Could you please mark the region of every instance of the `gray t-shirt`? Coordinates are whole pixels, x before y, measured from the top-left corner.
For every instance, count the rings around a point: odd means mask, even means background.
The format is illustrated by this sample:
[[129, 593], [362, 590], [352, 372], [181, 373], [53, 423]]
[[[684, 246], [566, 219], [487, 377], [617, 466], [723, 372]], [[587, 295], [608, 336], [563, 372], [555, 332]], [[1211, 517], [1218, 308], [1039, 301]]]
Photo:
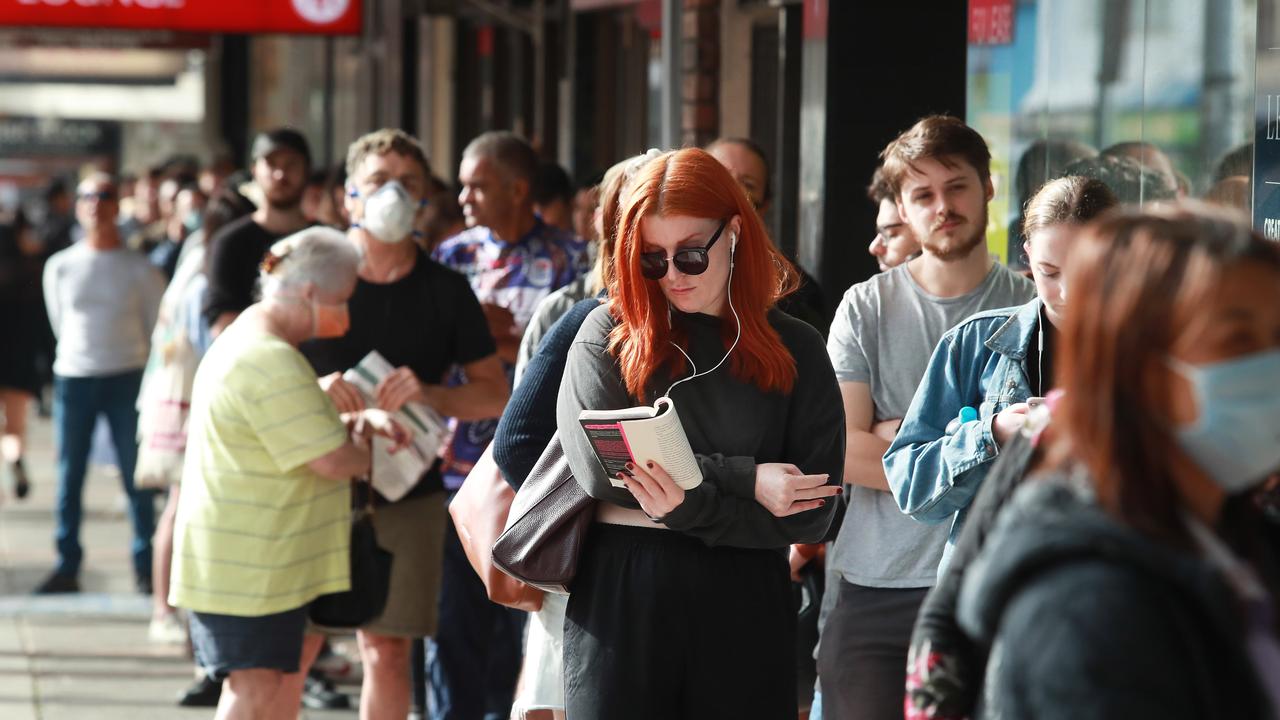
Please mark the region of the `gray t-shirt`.
[[147, 361], [150, 339], [165, 286], [164, 276], [142, 255], [130, 249], [95, 250], [82, 241], [53, 255], [45, 265], [43, 286], [49, 320], [58, 342], [53, 371], [62, 377], [94, 377], [141, 369]]
[[[828, 338], [828, 350], [838, 381], [869, 383], [874, 404], [874, 422], [904, 417], [937, 343], [948, 330], [977, 312], [1023, 304], [1036, 295], [1033, 283], [997, 263], [980, 286], [966, 295], [945, 299], [927, 294], [914, 280], [905, 264], [849, 288], [838, 309]], [[846, 582], [867, 587], [914, 588], [933, 586], [949, 528], [947, 524], [925, 525], [903, 514], [890, 493], [854, 485], [848, 498], [849, 506], [834, 549], [832, 562]]]

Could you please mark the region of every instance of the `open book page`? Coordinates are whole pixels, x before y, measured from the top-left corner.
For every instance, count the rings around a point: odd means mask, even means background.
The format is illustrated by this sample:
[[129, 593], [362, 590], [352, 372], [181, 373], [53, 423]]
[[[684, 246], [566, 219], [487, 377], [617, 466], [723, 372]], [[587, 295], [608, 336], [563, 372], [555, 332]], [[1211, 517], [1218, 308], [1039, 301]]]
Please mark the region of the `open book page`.
[[612, 485], [625, 488], [617, 473], [629, 474], [624, 466], [629, 462], [642, 466], [650, 461], [660, 465], [682, 489], [690, 490], [702, 483], [702, 474], [682, 426], [673, 403], [667, 399], [660, 399], [654, 407], [640, 407], [614, 411], [582, 411], [578, 419]]
[[[392, 454], [388, 452], [391, 442], [376, 436], [373, 443], [373, 487], [388, 500], [395, 501], [407, 494], [436, 460], [447, 439], [448, 428], [445, 419], [428, 406], [418, 403], [407, 403], [401, 410], [393, 414], [394, 418], [413, 435], [410, 445], [402, 451]], [[376, 386], [395, 369], [376, 351], [372, 351], [354, 367], [343, 374], [344, 379], [360, 391], [367, 406], [374, 406]]]

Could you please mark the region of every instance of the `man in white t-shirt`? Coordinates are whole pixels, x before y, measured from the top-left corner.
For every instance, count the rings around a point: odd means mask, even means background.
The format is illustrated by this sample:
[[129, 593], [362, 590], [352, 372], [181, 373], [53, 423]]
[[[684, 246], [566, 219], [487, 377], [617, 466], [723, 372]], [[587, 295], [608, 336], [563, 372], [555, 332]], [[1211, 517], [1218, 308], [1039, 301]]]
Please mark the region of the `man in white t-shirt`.
[[164, 286], [162, 274], [140, 253], [124, 248], [116, 223], [118, 212], [118, 188], [109, 176], [98, 173], [84, 180], [77, 189], [76, 216], [85, 233], [82, 241], [51, 256], [44, 270], [43, 287], [50, 324], [57, 339], [54, 369], [54, 413], [58, 458], [58, 488], [55, 537], [59, 560], [54, 572], [35, 590], [39, 594], [79, 592], [78, 574], [84, 554], [79, 540], [82, 493], [94, 426], [99, 414], [107, 418], [116, 452], [134, 534], [132, 549], [136, 586], [141, 593], [151, 593], [151, 538], [155, 523], [152, 491], [136, 490], [132, 479], [137, 453], [137, 397]]
[[1035, 294], [1033, 284], [992, 260], [986, 248], [987, 205], [993, 194], [987, 145], [979, 134], [955, 118], [932, 115], [897, 137], [884, 151], [883, 177], [892, 189], [899, 214], [923, 247], [921, 256], [848, 289], [839, 307], [829, 335], [828, 348], [844, 401], [847, 434], [845, 482], [850, 484], [849, 505], [830, 561], [839, 581], [826, 592], [839, 594], [823, 628], [818, 661], [824, 718], [860, 719], [902, 718], [907, 648], [919, 605], [935, 578], [947, 534], [946, 526], [926, 526], [901, 513], [887, 484], [881, 459], [910, 403], [937, 342], [946, 331], [975, 312], [1025, 303]]

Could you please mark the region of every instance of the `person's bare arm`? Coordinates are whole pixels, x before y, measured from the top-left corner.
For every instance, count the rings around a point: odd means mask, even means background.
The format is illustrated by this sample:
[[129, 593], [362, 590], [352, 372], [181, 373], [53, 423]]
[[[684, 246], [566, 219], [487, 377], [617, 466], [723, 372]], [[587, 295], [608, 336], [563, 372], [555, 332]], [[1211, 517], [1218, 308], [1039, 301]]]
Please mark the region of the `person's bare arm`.
[[307, 463], [308, 467], [316, 473], [328, 479], [346, 481], [363, 475], [368, 472], [370, 464], [370, 451], [365, 447], [348, 441], [341, 446], [318, 458]]
[[307, 464], [309, 468], [326, 478], [337, 480], [350, 479], [367, 475], [371, 468], [371, 441], [376, 434], [391, 441], [390, 453], [398, 452], [408, 445], [413, 435], [383, 410], [371, 409], [357, 412], [344, 413], [340, 416], [352, 437], [344, 445]]
[[513, 315], [510, 310], [492, 303], [482, 303], [481, 306], [489, 326], [491, 334], [498, 348], [498, 357], [510, 364], [515, 364], [518, 358], [519, 347], [523, 333], [517, 326]]
[[463, 421], [488, 419], [501, 416], [510, 397], [510, 390], [505, 371], [498, 355], [492, 355], [462, 366], [468, 382], [455, 387], [436, 385], [425, 386], [423, 392], [425, 401], [443, 415]]
[[216, 338], [238, 317], [239, 313], [231, 312], [225, 312], [220, 314], [210, 328], [210, 334], [212, 338]]
[[874, 404], [869, 385], [864, 382], [839, 382], [845, 413], [846, 431], [845, 482], [885, 492], [890, 491], [884, 471], [882, 459], [890, 444], [890, 440], [884, 437], [892, 430], [895, 420], [874, 424]]
[[411, 401], [427, 404], [443, 415], [466, 421], [481, 420], [499, 417], [505, 408], [510, 393], [504, 369], [496, 354], [462, 366], [468, 382], [455, 387], [423, 384], [409, 367], [402, 367], [395, 370], [382, 381], [374, 393], [379, 407], [392, 412], [398, 411], [405, 403]]

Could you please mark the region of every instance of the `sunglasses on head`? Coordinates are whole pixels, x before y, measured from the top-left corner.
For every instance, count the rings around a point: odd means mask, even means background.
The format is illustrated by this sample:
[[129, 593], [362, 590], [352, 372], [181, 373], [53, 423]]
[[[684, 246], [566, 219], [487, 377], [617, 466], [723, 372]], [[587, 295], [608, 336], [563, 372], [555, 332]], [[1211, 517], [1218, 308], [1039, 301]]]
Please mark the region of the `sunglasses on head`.
[[[700, 275], [709, 268], [709, 251], [718, 240], [727, 226], [728, 219], [724, 219], [706, 245], [700, 248], [687, 248], [676, 251], [670, 258], [678, 270], [685, 275]], [[640, 254], [640, 268], [643, 276], [653, 281], [665, 277], [668, 271], [668, 258], [664, 250]]]

